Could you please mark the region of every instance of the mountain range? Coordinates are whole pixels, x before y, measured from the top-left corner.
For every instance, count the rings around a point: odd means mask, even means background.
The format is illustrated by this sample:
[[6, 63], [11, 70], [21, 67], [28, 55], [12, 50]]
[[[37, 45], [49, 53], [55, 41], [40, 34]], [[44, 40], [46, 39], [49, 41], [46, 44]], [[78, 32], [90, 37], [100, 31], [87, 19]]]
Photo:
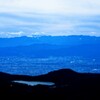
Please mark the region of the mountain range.
[[26, 36], [22, 37], [6, 38], [0, 38], [0, 56], [18, 56], [41, 57], [60, 56], [77, 56], [94, 57], [99, 57], [100, 55], [100, 37], [90, 36], [84, 36], [78, 35], [80, 36], [76, 36], [72, 35], [74, 36], [41, 36], [25, 37]]

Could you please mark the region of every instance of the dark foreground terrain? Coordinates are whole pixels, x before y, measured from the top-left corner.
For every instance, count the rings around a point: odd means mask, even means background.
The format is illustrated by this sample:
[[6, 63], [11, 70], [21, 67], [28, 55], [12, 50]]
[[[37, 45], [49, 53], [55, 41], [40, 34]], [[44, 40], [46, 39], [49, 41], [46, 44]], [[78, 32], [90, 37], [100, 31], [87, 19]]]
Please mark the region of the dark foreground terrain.
[[[32, 76], [16, 75], [12, 75], [5, 73], [0, 72], [0, 100], [3, 96], [3, 98], [12, 99], [17, 99], [26, 98], [26, 97], [30, 100], [35, 100], [40, 98], [41, 99], [47, 99], [47, 100], [51, 98], [52, 99], [59, 99], [57, 98], [64, 100], [100, 100], [100, 74], [83, 73], [79, 73], [72, 71], [74, 70], [66, 69], [59, 69], [61, 70], [52, 71], [54, 72], [49, 72], [48, 74], [37, 76]], [[12, 82], [16, 80], [31, 81], [33, 81], [52, 82], [56, 84], [50, 86], [48, 85], [40, 85], [32, 86], [24, 84]]]

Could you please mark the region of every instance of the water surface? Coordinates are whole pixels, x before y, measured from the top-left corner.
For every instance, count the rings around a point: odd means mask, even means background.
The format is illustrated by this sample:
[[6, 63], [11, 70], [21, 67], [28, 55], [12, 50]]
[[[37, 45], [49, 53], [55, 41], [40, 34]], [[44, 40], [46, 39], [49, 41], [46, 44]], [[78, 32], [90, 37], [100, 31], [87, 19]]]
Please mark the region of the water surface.
[[12, 81], [17, 83], [26, 84], [31, 86], [40, 85], [38, 84], [43, 85], [49, 85], [50, 86], [55, 84], [52, 82], [48, 82], [36, 81], [23, 81], [15, 80], [17, 81]]

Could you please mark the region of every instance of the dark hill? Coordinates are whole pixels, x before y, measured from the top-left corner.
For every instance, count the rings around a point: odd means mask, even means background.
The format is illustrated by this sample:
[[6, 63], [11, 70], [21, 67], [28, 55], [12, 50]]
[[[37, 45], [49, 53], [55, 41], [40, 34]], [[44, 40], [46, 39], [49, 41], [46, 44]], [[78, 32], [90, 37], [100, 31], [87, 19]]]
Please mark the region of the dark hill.
[[[60, 69], [62, 70], [57, 70], [44, 75], [36, 76], [29, 76], [15, 75], [11, 75], [4, 73], [0, 73], [0, 97], [7, 97], [11, 99], [13, 98], [26, 97], [33, 99], [35, 98], [39, 99], [41, 96], [41, 99], [54, 99], [55, 97], [58, 98], [58, 97], [63, 99], [64, 100], [99, 100], [100, 98], [100, 92], [99, 94], [100, 88], [100, 74], [84, 73], [78, 73], [73, 71], [69, 69]], [[56, 85], [49, 86], [45, 85], [41, 85], [31, 86], [19, 83], [17, 83], [11, 82], [14, 80], [37, 81], [45, 81], [54, 82], [55, 84]]]

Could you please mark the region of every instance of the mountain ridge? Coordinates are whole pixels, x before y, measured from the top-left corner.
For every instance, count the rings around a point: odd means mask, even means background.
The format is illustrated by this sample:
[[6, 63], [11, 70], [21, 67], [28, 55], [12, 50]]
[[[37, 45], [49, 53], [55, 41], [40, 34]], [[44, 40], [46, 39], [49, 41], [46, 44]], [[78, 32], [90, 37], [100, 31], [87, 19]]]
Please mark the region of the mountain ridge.
[[75, 35], [77, 36], [71, 35], [73, 36], [47, 36], [33, 37], [27, 37], [25, 36], [21, 37], [7, 38], [0, 38], [0, 47], [11, 47], [20, 46], [24, 46], [34, 44], [42, 44], [40, 43], [48, 44], [63, 45], [61, 44], [66, 45], [72, 45], [83, 44], [90, 43], [91, 44], [100, 43], [100, 37], [90, 36], [84, 36], [78, 35], [80, 36]]
[[42, 36], [37, 38], [29, 37], [24, 37], [12, 38], [6, 39], [8, 38], [2, 39], [0, 37], [0, 56], [25, 56], [40, 57], [44, 57], [57, 56], [55, 57], [62, 56], [81, 56], [92, 57], [90, 56], [95, 57], [99, 57], [100, 55], [100, 37], [86, 36]]

